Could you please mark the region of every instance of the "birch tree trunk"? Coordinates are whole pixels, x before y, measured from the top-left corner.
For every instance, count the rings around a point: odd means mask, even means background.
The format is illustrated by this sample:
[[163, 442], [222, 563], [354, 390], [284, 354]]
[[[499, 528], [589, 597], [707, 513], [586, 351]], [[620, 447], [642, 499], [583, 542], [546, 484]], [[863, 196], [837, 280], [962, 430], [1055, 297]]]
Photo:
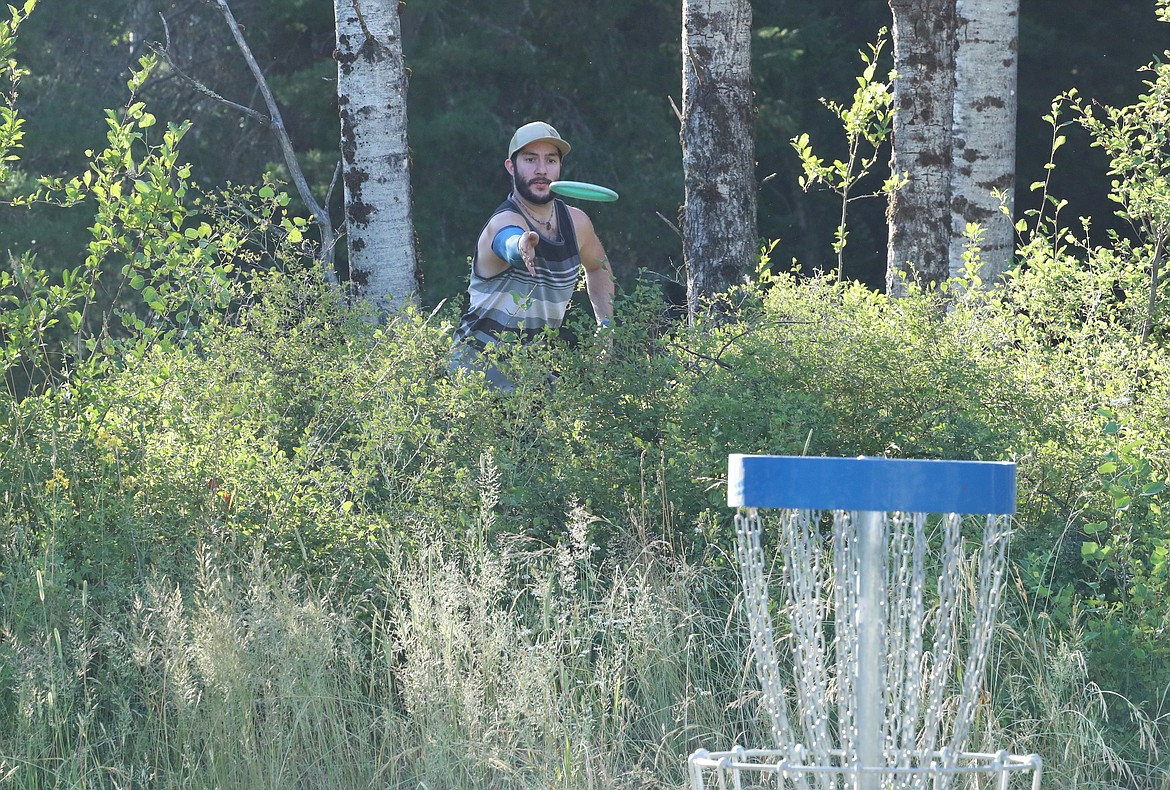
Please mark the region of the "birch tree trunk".
[[691, 322], [707, 300], [739, 282], [757, 250], [757, 190], [754, 171], [753, 110], [751, 91], [751, 9], [748, 0], [684, 0], [682, 37], [683, 75], [681, 146], [683, 157], [685, 200], [682, 215], [684, 261], [688, 272], [688, 311]]
[[1009, 213], [1014, 207], [1019, 15], [1019, 0], [956, 0], [956, 28], [954, 126], [954, 155], [952, 175], [952, 220], [949, 270], [955, 276], [963, 270], [964, 235], [966, 223], [977, 223], [984, 229], [980, 249], [984, 265], [979, 277], [990, 286], [1009, 266], [1014, 252], [1015, 236], [1012, 215], [1003, 213], [994, 192], [1003, 193]]
[[948, 275], [951, 216], [950, 183], [952, 156], [952, 124], [954, 100], [954, 38], [955, 0], [889, 0], [893, 16], [892, 31], [894, 66], [898, 76], [893, 85], [895, 111], [891, 171], [908, 175], [908, 183], [891, 195], [888, 211], [887, 293], [896, 296], [904, 295], [904, 285], [899, 275], [903, 273], [922, 284], [944, 281]]
[[351, 282], [381, 311], [391, 311], [418, 300], [417, 257], [412, 220], [406, 102], [407, 83], [397, 0], [335, 0], [338, 74], [337, 88], [341, 128], [345, 212]]

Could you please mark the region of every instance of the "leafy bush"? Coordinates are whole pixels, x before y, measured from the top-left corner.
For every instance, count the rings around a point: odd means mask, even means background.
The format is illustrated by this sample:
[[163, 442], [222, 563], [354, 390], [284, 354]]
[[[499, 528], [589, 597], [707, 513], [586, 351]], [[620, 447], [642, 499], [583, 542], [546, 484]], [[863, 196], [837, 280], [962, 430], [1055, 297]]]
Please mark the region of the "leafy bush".
[[[467, 786], [605, 781], [679, 782], [686, 752], [731, 739], [728, 710], [742, 711], [733, 730], [753, 739], [757, 723], [738, 669], [743, 636], [722, 626], [735, 597], [722, 479], [728, 451], [1017, 459], [1022, 486], [1017, 539], [1021, 597], [1015, 618], [1071, 624], [1075, 607], [1094, 630], [1110, 615], [1118, 631], [1085, 636], [1086, 671], [1101, 673], [1100, 662], [1153, 641], [1151, 607], [1131, 610], [1133, 577], [1106, 574], [1077, 542], [1100, 514], [1146, 525], [1160, 499], [1153, 457], [1128, 442], [1138, 406], [1127, 406], [1127, 426], [1050, 369], [1069, 362], [1051, 347], [1017, 340], [1012, 288], [994, 300], [973, 295], [944, 307], [939, 293], [917, 293], [896, 301], [822, 278], [767, 277], [738, 291], [738, 321], [662, 332], [652, 292], [623, 296], [613, 336], [507, 350], [519, 387], [511, 394], [489, 391], [481, 380], [449, 372], [450, 325], [440, 317], [405, 314], [378, 326], [312, 273], [273, 272], [252, 276], [235, 296], [231, 320], [206, 325], [195, 348], [156, 346], [133, 367], [86, 382], [84, 403], [55, 392], [13, 403], [9, 434], [23, 449], [4, 457], [11, 530], [1, 587], [9, 616], [4, 707], [14, 712], [58, 680], [21, 670], [64, 645], [51, 671], [85, 680], [66, 700], [109, 728], [116, 710], [162, 710], [175, 729], [144, 734], [133, 748], [106, 742], [86, 753], [67, 719], [23, 718], [0, 742], [37, 744], [28, 765], [68, 753], [123, 771], [210, 777], [250, 759], [260, 768], [308, 758], [217, 743], [220, 730], [281, 726], [285, 705], [264, 668], [286, 658], [238, 659], [245, 676], [219, 677], [222, 668], [166, 664], [200, 649], [181, 640], [235, 622], [229, 656], [261, 649], [254, 630], [272, 618], [270, 650], [292, 650], [300, 637], [280, 626], [314, 589], [351, 631], [313, 638], [324, 649], [344, 638], [349, 670], [387, 685], [360, 685], [359, 706], [329, 716], [375, 728], [372, 741], [337, 743], [332, 754], [399, 755], [367, 770]], [[81, 623], [136, 617], [134, 599], [171, 612], [168, 626], [142, 634], [154, 652], [131, 667]], [[154, 679], [182, 670], [202, 701], [174, 710]], [[212, 692], [230, 681], [256, 700], [231, 719]], [[1085, 732], [1128, 745], [1117, 766], [1151, 748], [1108, 729], [1103, 716]], [[1138, 691], [1160, 681], [1163, 665], [1126, 656]], [[1007, 712], [1032, 709], [1027, 686], [1003, 684], [997, 698]], [[320, 703], [358, 691], [313, 686]], [[1025, 654], [1001, 674], [1037, 670]], [[255, 572], [252, 591], [222, 592]], [[1126, 490], [1146, 508], [1117, 509]], [[277, 594], [293, 573], [300, 592]], [[1058, 503], [1052, 487], [1058, 482], [1073, 493]], [[425, 761], [410, 756], [414, 744], [427, 744]], [[995, 732], [1023, 738], [1008, 720]], [[1130, 531], [1130, 569], [1139, 533]], [[285, 739], [279, 749], [312, 749]], [[205, 755], [181, 765], [177, 754]]]

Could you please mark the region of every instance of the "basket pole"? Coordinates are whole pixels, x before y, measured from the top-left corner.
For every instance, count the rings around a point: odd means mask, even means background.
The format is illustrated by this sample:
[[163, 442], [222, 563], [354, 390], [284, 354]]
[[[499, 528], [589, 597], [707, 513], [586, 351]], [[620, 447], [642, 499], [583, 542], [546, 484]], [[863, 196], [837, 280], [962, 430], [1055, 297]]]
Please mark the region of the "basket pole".
[[[884, 514], [878, 511], [862, 511], [854, 515], [858, 518], [858, 550], [860, 555], [856, 620], [858, 637], [857, 652], [857, 757], [861, 768], [880, 768], [884, 763], [882, 749], [883, 709], [882, 665], [885, 661], [885, 651], [883, 643], [881, 601], [885, 581]], [[857, 785], [859, 790], [878, 790], [880, 779], [879, 774], [861, 773]]]

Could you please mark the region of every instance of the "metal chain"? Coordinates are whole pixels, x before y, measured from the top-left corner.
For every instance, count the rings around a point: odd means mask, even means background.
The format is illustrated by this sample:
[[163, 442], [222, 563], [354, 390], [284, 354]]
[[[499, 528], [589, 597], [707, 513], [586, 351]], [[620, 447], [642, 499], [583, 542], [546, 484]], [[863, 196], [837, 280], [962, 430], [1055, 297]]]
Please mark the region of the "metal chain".
[[[928, 519], [924, 513], [895, 513], [885, 515], [883, 552], [886, 558], [886, 587], [879, 608], [885, 654], [880, 679], [884, 713], [882, 741], [888, 765], [905, 768], [922, 763], [945, 742], [944, 754], [955, 755], [964, 748], [981, 689], [1002, 594], [1009, 529], [1008, 517], [987, 517], [979, 550], [967, 558], [962, 537], [962, 515], [942, 516], [936, 585], [928, 590]], [[857, 760], [857, 710], [859, 665], [857, 619], [860, 564], [856, 518], [849, 511], [834, 511], [829, 536], [821, 534], [822, 511], [781, 511], [777, 538], [787, 589], [782, 611], [788, 625], [792, 664], [792, 690], [785, 685], [770, 608], [760, 513], [754, 509], [736, 517], [737, 545], [752, 649], [774, 740], [794, 766], [848, 764]], [[896, 790], [925, 789], [926, 776], [886, 776], [881, 787]], [[977, 586], [967, 607], [960, 606], [966, 568], [978, 568]], [[966, 634], [967, 652], [959, 673], [957, 652], [962, 621], [961, 610], [971, 612]], [[816, 772], [814, 783], [822, 790], [844, 787], [845, 779]], [[786, 774], [793, 787], [808, 790], [810, 776], [797, 770]], [[931, 779], [932, 786], [945, 790], [953, 783], [948, 775]], [[962, 683], [955, 701], [953, 682], [961, 673]], [[928, 607], [925, 599], [932, 592], [938, 600]], [[834, 634], [827, 636], [826, 627], [831, 621]], [[797, 710], [789, 710], [790, 692]]]

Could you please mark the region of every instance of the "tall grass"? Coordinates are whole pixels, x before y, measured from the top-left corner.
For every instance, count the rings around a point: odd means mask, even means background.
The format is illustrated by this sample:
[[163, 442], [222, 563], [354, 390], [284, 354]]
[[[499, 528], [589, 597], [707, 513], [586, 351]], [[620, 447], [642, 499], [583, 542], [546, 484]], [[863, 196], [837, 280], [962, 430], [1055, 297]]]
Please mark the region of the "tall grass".
[[604, 581], [583, 538], [584, 511], [577, 512], [574, 540], [564, 548], [529, 552], [519, 542], [467, 552], [436, 541], [417, 554], [392, 553], [376, 585], [357, 594], [310, 586], [272, 568], [259, 553], [243, 564], [204, 546], [195, 559], [199, 570], [190, 590], [158, 577], [136, 589], [129, 606], [100, 607], [84, 589], [61, 589], [58, 600], [41, 599], [44, 627], [15, 626], [11, 600], [3, 603], [4, 723], [0, 728], [0, 787], [45, 787], [579, 788], [683, 786], [686, 753], [734, 730], [755, 738], [738, 627], [709, 597], [731, 598], [691, 565], [648, 545]]
[[356, 625], [325, 596], [302, 594], [291, 579], [277, 579], [259, 559], [239, 577], [218, 566], [210, 554], [201, 558], [198, 586], [183, 592], [165, 579], [155, 579], [137, 590], [129, 607], [98, 608], [81, 597], [61, 604], [70, 611], [68, 622], [43, 633], [16, 633], [5, 623], [3, 659], [13, 680], [0, 750], [0, 779], [14, 787], [370, 787], [379, 771], [395, 767], [380, 760], [397, 724], [367, 681]]
[[[32, 581], [39, 628], [5, 619], [0, 650], [5, 682], [0, 740], [0, 786], [19, 788], [292, 788], [683, 788], [686, 755], [695, 748], [764, 743], [754, 684], [734, 610], [734, 590], [720, 587], [723, 575], [698, 568], [657, 545], [645, 545], [604, 570], [591, 561], [583, 510], [575, 512], [571, 539], [559, 548], [530, 551], [518, 540], [457, 550], [439, 538], [418, 553], [392, 552], [375, 585], [357, 594], [306, 584], [255, 554], [244, 563], [204, 545], [196, 557], [195, 584], [184, 590], [162, 577], [141, 585], [127, 607], [97, 603], [85, 588], [60, 590], [57, 600]], [[1107, 695], [1091, 683], [1075, 641], [1003, 625], [990, 697], [974, 741], [1044, 755], [1048, 788], [1164, 788], [1164, 771], [1127, 763], [1109, 743], [1129, 731], [1157, 761], [1157, 728], [1135, 709], [1126, 721], [1110, 722]]]
[[[1057, 635], [1042, 616], [1026, 630], [1017, 623], [1003, 623], [999, 629], [998, 661], [989, 673], [989, 718], [983, 724], [982, 736], [987, 744], [1010, 742], [1022, 753], [1039, 753], [1045, 761], [1045, 787], [1114, 790], [1121, 787], [1160, 790], [1170, 787], [1170, 774], [1164, 761], [1166, 745], [1160, 723], [1120, 695], [1103, 689], [1093, 680], [1086, 661], [1084, 634], [1078, 629]], [[1139, 762], [1125, 757], [1143, 753], [1149, 760]]]

